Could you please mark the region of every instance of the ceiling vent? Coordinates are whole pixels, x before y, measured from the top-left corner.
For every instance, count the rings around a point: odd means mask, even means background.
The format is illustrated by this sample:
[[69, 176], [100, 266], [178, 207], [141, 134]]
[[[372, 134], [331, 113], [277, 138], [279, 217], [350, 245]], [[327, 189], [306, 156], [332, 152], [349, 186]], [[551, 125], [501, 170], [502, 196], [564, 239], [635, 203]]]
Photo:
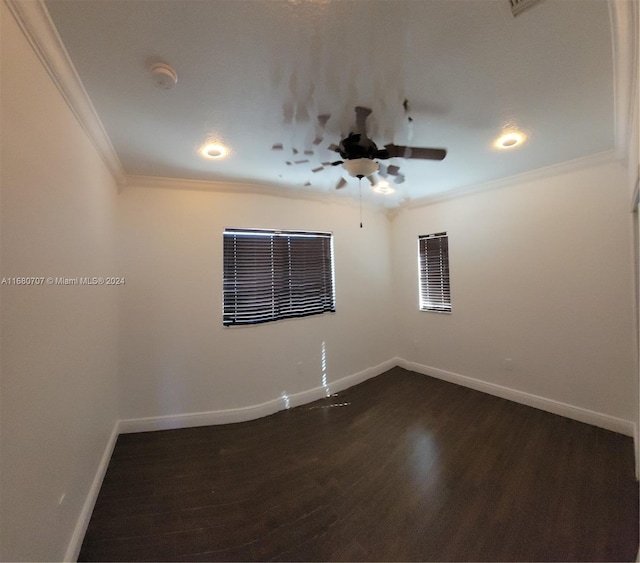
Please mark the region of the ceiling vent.
[[515, 17], [519, 15], [524, 11], [541, 2], [543, 0], [509, 0], [510, 5], [512, 14]]

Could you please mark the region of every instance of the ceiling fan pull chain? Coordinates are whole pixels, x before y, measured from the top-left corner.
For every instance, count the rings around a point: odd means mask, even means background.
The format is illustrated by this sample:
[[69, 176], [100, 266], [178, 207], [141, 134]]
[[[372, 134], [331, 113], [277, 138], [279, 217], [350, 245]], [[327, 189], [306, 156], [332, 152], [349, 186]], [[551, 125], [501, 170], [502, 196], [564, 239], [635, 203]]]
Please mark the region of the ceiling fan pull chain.
[[364, 227], [363, 226], [362, 219], [362, 188], [361, 190], [362, 177], [360, 177], [359, 180], [359, 198], [360, 218], [360, 228]]

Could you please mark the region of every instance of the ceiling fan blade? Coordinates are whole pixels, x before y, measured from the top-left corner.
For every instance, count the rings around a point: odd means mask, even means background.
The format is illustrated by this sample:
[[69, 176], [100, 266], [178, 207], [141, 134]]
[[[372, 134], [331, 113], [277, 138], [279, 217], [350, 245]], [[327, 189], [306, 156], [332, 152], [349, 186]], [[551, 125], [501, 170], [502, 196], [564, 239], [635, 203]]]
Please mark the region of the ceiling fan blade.
[[308, 156], [310, 156], [314, 154], [312, 150], [304, 150], [304, 154]]
[[365, 149], [369, 147], [371, 142], [368, 137], [364, 134], [360, 134], [356, 136], [358, 137], [358, 139], [357, 144]]
[[343, 161], [336, 161], [334, 162], [323, 162], [322, 161], [321, 166], [315, 168], [311, 170], [314, 174], [321, 171], [328, 167], [332, 166], [336, 166], [343, 163]]
[[383, 164], [379, 164], [378, 174], [383, 178], [386, 178], [388, 175], [388, 168], [387, 166]]
[[343, 178], [342, 177], [336, 186], [336, 189], [340, 189], [345, 187], [347, 185], [347, 181]]
[[333, 144], [329, 145], [328, 150], [336, 152], [340, 152], [338, 151], [340, 150], [338, 145], [331, 143]]
[[355, 109], [356, 115], [356, 119], [355, 132], [366, 137], [366, 121], [367, 117], [371, 114], [372, 110], [369, 108], [358, 106]]
[[[388, 158], [399, 157], [417, 159], [443, 160], [448, 152], [444, 149], [411, 147], [390, 144], [385, 146], [385, 149], [389, 155]], [[384, 158], [384, 156], [380, 156], [377, 158]]]
[[[387, 174], [394, 177], [394, 184], [402, 184], [405, 180], [405, 176], [400, 173], [400, 167], [393, 165], [388, 165], [386, 169]], [[385, 165], [380, 165], [383, 166]]]
[[283, 150], [283, 144], [281, 143], [277, 143], [272, 145], [271, 150]]
[[313, 141], [313, 145], [318, 145], [322, 143], [323, 139], [323, 134], [327, 122], [330, 118], [332, 114], [322, 114], [317, 117], [318, 125], [316, 136]]
[[328, 120], [330, 119], [331, 115], [332, 114], [322, 114], [317, 117], [318, 123], [321, 129], [324, 129]]

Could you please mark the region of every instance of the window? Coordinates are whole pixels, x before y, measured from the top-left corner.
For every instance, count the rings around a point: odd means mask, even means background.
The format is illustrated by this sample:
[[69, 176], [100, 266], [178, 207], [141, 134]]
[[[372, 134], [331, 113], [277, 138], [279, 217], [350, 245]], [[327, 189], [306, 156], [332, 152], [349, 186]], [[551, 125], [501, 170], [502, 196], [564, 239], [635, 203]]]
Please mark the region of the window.
[[332, 239], [332, 233], [226, 229], [223, 235], [224, 275], [223, 288], [223, 322], [224, 326], [260, 323], [295, 317], [301, 317], [335, 311]]
[[451, 312], [450, 280], [449, 275], [448, 237], [446, 232], [418, 237], [419, 247], [419, 274], [420, 296], [420, 310], [428, 311]]

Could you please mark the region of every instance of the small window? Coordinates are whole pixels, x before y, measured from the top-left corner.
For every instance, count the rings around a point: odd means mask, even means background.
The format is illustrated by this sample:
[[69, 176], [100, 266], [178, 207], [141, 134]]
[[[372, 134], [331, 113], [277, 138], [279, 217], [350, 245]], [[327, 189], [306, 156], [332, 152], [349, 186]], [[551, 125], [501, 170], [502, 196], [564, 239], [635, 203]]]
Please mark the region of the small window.
[[451, 303], [449, 269], [448, 240], [447, 232], [418, 236], [419, 248], [419, 264], [420, 310], [427, 311], [451, 312]]
[[332, 233], [256, 230], [226, 229], [223, 235], [224, 274], [223, 287], [223, 325], [228, 326], [268, 322], [288, 318], [301, 317], [335, 311], [332, 239]]

